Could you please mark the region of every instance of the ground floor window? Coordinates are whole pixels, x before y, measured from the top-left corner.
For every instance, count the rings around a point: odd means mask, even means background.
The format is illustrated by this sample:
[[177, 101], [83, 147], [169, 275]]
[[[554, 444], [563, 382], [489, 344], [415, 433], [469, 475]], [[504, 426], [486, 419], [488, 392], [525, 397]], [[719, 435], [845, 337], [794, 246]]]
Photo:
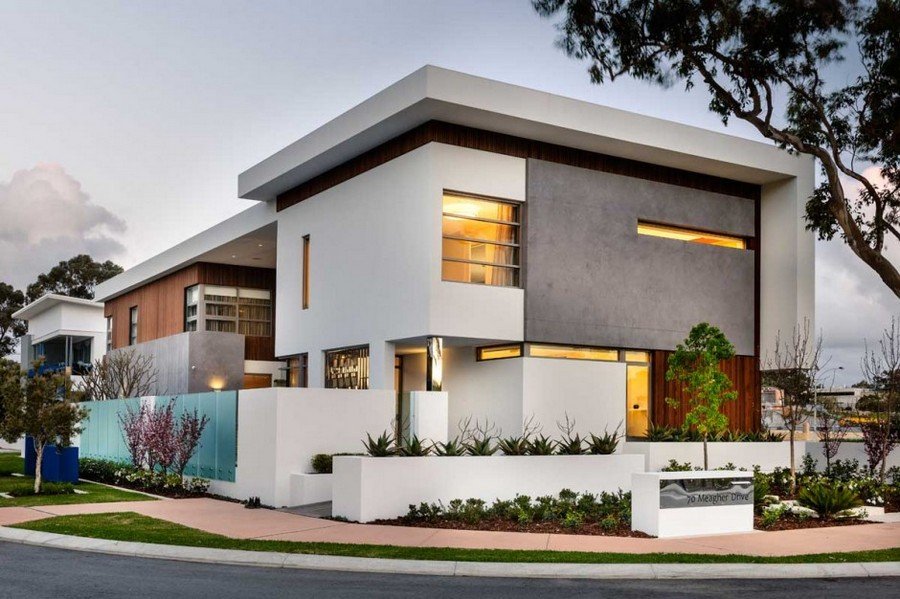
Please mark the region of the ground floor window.
[[369, 389], [369, 345], [327, 351], [325, 353], [325, 387], [343, 389]]
[[626, 437], [645, 437], [649, 428], [650, 418], [650, 397], [651, 397], [649, 356], [647, 356], [646, 363], [628, 363], [626, 367]]
[[299, 387], [304, 388], [308, 387], [308, 354], [304, 353], [286, 359], [287, 364], [286, 371], [286, 381], [288, 387]]

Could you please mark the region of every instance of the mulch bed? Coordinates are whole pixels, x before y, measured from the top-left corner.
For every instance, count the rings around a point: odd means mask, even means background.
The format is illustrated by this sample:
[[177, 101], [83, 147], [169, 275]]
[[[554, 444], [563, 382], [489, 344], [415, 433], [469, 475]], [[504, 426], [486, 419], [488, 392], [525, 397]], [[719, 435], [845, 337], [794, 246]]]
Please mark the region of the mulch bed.
[[861, 519], [853, 518], [842, 518], [838, 519], [824, 520], [817, 518], [808, 518], [804, 519], [800, 518], [795, 515], [785, 515], [769, 527], [763, 527], [761, 516], [754, 516], [754, 529], [764, 531], [777, 531], [846, 526], [866, 524], [872, 524], [873, 522]]
[[420, 520], [408, 520], [404, 518], [397, 518], [388, 520], [378, 520], [373, 524], [400, 526], [464, 530], [511, 532], [521, 532], [545, 534], [565, 534], [645, 538], [652, 538], [644, 533], [633, 531], [627, 525], [608, 530], [601, 527], [599, 523], [587, 523], [577, 527], [563, 527], [560, 523], [543, 521], [524, 524], [502, 519], [486, 519], [473, 524], [450, 519]]

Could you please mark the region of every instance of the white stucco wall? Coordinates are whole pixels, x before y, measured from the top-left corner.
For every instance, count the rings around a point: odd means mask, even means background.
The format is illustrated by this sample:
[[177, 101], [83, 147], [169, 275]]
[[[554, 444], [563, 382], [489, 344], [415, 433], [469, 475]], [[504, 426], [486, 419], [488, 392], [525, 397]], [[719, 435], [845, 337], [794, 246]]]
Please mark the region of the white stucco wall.
[[[523, 201], [525, 189], [525, 160], [432, 143], [417, 149], [278, 213], [278, 268], [276, 318], [276, 356], [309, 353], [309, 386], [320, 387], [324, 384], [323, 350], [365, 344], [370, 346], [370, 389], [393, 388], [393, 341], [431, 335], [509, 340], [522, 340], [524, 290], [441, 282], [441, 199], [444, 188]], [[308, 310], [301, 309], [303, 235], [310, 235], [310, 302]]]
[[478, 362], [475, 358], [475, 350], [471, 347], [445, 348], [443, 390], [449, 393], [449, 413], [448, 422], [450, 439], [458, 435], [460, 422], [471, 417], [471, 425], [488, 422], [494, 424], [498, 432], [507, 435], [521, 433], [523, 423], [523, 360], [519, 358], [494, 360]]

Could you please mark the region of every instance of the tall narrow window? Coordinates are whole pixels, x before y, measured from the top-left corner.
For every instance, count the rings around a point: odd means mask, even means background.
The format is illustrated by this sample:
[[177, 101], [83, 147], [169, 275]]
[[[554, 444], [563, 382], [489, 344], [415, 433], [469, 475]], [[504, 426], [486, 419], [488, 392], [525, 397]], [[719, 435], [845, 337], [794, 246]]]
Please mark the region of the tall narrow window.
[[299, 387], [304, 388], [308, 386], [308, 354], [304, 353], [287, 359], [287, 387]]
[[515, 287], [519, 285], [520, 254], [520, 209], [518, 204], [473, 197], [449, 192], [443, 194], [442, 241], [442, 280], [449, 281]]
[[650, 422], [650, 357], [648, 352], [641, 352], [625, 351], [626, 367], [626, 433], [627, 437], [646, 437]]
[[106, 351], [109, 352], [112, 350], [113, 346], [112, 330], [113, 330], [113, 316], [106, 316]]
[[195, 285], [185, 289], [185, 306], [184, 313], [185, 317], [184, 328], [185, 332], [198, 331], [199, 307], [199, 285]]
[[138, 322], [139, 314], [137, 306], [132, 306], [129, 311], [129, 345], [134, 345], [137, 343], [138, 335]]
[[310, 252], [310, 236], [306, 234], [303, 238], [302, 274], [302, 309], [309, 309], [309, 300]]

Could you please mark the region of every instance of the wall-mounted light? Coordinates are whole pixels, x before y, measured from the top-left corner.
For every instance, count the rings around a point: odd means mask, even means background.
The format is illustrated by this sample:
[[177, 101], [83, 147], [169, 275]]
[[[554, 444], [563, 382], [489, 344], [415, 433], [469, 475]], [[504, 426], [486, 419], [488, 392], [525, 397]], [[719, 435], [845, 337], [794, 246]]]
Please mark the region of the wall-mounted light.
[[212, 376], [208, 381], [208, 385], [211, 390], [216, 391], [221, 391], [225, 386], [226, 382], [224, 377], [216, 376]]

